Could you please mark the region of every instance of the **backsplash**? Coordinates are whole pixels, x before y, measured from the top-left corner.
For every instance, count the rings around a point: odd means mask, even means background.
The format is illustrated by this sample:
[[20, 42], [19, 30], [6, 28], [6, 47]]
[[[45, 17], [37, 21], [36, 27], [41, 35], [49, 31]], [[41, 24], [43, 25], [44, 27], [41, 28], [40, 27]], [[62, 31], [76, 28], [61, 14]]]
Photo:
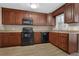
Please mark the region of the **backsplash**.
[[52, 27], [52, 30], [75, 30], [79, 31], [79, 23], [74, 23], [72, 24], [68, 24], [65, 26], [61, 26], [61, 28], [56, 28], [56, 25], [53, 29]]
[[74, 24], [69, 24], [69, 30], [79, 30], [79, 23], [72, 23]]
[[20, 32], [21, 32], [23, 27], [32, 27], [34, 32], [39, 32], [39, 31], [43, 32], [47, 32], [51, 31], [51, 26], [29, 26], [17, 25], [1, 25], [0, 28], [0, 30], [14, 30]]

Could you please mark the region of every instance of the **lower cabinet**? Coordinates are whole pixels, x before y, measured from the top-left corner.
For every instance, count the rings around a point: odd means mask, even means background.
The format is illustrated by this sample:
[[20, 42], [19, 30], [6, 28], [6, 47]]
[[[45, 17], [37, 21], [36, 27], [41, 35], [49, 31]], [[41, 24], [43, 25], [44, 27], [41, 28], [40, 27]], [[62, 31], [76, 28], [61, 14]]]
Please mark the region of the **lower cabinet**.
[[0, 33], [0, 46], [2, 47], [15, 46], [21, 45], [21, 33], [17, 32], [7, 32], [9, 33], [5, 32], [7, 33]]
[[34, 32], [34, 43], [38, 44], [41, 43], [41, 33], [39, 32]]
[[63, 50], [69, 53], [72, 53], [77, 52], [77, 34], [62, 33], [52, 32], [50, 32], [49, 35], [49, 42], [53, 44]]

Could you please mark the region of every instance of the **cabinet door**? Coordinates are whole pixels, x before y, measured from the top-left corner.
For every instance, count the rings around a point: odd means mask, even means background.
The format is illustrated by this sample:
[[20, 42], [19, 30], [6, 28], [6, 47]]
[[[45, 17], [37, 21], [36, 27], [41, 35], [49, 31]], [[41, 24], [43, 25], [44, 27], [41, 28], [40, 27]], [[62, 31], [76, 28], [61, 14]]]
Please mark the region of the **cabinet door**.
[[24, 17], [24, 11], [20, 11], [16, 10], [15, 13], [16, 17], [15, 15], [15, 21], [17, 25], [20, 24], [22, 24], [22, 21]]
[[30, 16], [33, 20], [33, 25], [39, 25], [39, 21], [38, 14], [36, 13], [30, 13], [31, 15]]
[[55, 26], [56, 22], [55, 17], [54, 17], [50, 14], [48, 14], [47, 19], [47, 25], [50, 25]]
[[7, 33], [3, 33], [1, 34], [2, 36], [2, 47], [5, 47], [10, 46], [9, 41], [9, 34]]
[[21, 45], [21, 33], [4, 33], [0, 34], [2, 35], [2, 47], [14, 46]]
[[2, 8], [2, 24], [7, 25], [11, 24], [11, 25], [15, 24], [15, 14], [14, 10], [10, 9]]
[[41, 43], [41, 33], [39, 32], [35, 32], [34, 35], [34, 42], [37, 43]]
[[25, 11], [24, 13], [24, 17], [25, 19], [29, 19], [30, 17], [30, 12]]
[[58, 33], [50, 32], [49, 35], [49, 41], [52, 43], [57, 46], [58, 45], [58, 41], [59, 37], [58, 39]]
[[40, 14], [39, 17], [40, 25], [47, 25], [47, 15], [45, 14]]
[[52, 32], [49, 32], [49, 42], [52, 42], [52, 38], [53, 40], [52, 36]]
[[0, 47], [2, 47], [2, 41], [3, 37], [2, 39], [2, 33], [0, 33]]
[[69, 34], [69, 51], [67, 52], [71, 53], [79, 51], [78, 50], [78, 38], [77, 34]]
[[73, 14], [74, 10], [73, 11], [74, 7], [74, 4], [66, 4], [65, 7], [65, 23], [74, 23], [74, 18]]
[[14, 46], [21, 45], [21, 33], [16, 33], [18, 32], [14, 33], [9, 33], [9, 42], [10, 46]]
[[47, 23], [47, 15], [46, 14], [36, 13], [31, 13], [31, 17], [33, 20], [33, 25], [46, 25]]
[[59, 42], [59, 47], [64, 50], [67, 51], [68, 47], [68, 34], [66, 33], [59, 33], [59, 39], [60, 37]]

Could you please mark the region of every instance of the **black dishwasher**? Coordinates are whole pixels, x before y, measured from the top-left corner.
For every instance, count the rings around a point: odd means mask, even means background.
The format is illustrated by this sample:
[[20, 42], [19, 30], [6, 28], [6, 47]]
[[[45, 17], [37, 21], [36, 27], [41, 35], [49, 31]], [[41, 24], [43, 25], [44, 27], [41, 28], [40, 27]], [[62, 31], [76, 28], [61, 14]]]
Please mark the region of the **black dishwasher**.
[[48, 32], [41, 32], [41, 39], [42, 43], [48, 43]]

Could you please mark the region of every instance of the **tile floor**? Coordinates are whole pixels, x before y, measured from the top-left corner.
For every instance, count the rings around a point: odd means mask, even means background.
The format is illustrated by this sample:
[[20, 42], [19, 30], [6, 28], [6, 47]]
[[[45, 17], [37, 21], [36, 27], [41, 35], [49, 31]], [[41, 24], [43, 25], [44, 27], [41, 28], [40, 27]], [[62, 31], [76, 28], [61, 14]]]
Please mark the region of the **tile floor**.
[[[0, 56], [69, 56], [69, 54], [66, 53], [53, 45], [49, 43], [44, 43], [46, 44], [39, 44], [28, 46], [20, 46], [12, 47], [0, 48]], [[78, 56], [79, 54], [79, 53], [73, 53], [75, 54], [70, 54], [73, 55], [74, 55]]]

